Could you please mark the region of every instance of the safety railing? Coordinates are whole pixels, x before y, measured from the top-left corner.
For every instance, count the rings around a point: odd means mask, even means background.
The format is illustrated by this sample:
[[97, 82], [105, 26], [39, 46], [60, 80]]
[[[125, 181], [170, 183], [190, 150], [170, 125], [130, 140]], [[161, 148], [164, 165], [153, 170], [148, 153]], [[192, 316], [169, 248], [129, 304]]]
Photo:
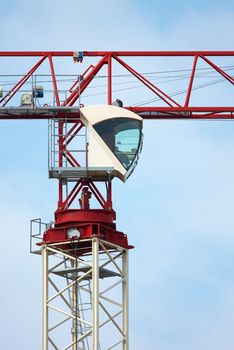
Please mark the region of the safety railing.
[[[21, 85], [21, 81], [24, 77], [24, 75], [14, 75], [0, 74], [0, 107], [25, 107], [30, 108], [53, 107], [58, 106], [58, 99], [61, 107], [75, 88], [79, 92], [80, 84], [82, 80], [80, 75], [65, 75], [60, 74], [56, 75], [56, 88], [55, 88], [52, 75], [48, 74], [37, 74], [32, 75]], [[78, 104], [80, 105], [80, 99]], [[59, 89], [57, 86], [58, 83]]]
[[82, 131], [81, 129], [78, 133], [77, 129], [71, 130], [74, 125], [74, 121], [70, 124], [69, 117], [62, 120], [56, 118], [48, 120], [48, 167], [50, 171], [54, 169], [63, 169], [85, 167], [87, 162], [87, 131], [86, 127], [82, 127]]
[[47, 229], [53, 225], [53, 223], [48, 223], [42, 222], [41, 218], [35, 218], [37, 219], [32, 219], [30, 222], [30, 253], [35, 254], [40, 254], [40, 250], [37, 244], [43, 240], [43, 234]]

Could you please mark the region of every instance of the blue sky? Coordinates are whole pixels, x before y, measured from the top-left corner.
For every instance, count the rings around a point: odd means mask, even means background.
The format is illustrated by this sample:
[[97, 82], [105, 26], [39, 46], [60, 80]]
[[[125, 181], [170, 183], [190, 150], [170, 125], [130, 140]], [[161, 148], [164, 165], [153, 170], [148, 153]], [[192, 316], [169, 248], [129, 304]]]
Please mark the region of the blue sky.
[[[136, 245], [130, 260], [130, 310], [131, 349], [189, 350], [231, 350], [234, 339], [233, 333], [234, 317], [234, 272], [232, 264], [234, 255], [233, 219], [234, 197], [234, 125], [231, 121], [187, 122], [150, 121], [145, 123], [144, 134], [144, 146], [138, 168], [125, 185], [116, 179], [114, 189], [114, 205], [117, 212], [117, 227], [128, 234], [130, 243]], [[0, 50], [166, 50], [206, 49], [211, 50], [233, 50], [234, 4], [230, 1], [144, 1], [82, 1], [78, 0], [34, 2], [23, 0], [10, 2], [2, 1], [0, 19], [1, 40]], [[1, 170], [0, 175], [0, 223], [3, 250], [1, 254], [2, 270], [2, 287], [0, 291], [0, 308], [1, 344], [4, 349], [11, 349], [19, 345], [26, 350], [40, 348], [40, 258], [28, 255], [28, 244], [29, 218], [41, 217], [50, 220], [56, 207], [56, 184], [47, 177], [47, 122], [1, 122], [0, 155]], [[141, 100], [136, 91], [136, 100]], [[201, 95], [201, 104], [206, 99]]]

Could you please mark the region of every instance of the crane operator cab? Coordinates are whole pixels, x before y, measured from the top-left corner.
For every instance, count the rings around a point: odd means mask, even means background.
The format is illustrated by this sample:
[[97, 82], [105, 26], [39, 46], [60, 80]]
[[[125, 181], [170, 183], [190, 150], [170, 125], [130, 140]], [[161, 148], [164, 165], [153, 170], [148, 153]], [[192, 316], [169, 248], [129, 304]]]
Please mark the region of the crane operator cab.
[[80, 109], [82, 122], [87, 127], [88, 145], [87, 162], [89, 175], [94, 179], [98, 180], [106, 176], [117, 177], [124, 181], [130, 176], [137, 164], [142, 145], [143, 138], [142, 127], [142, 118], [136, 114], [123, 108], [111, 105], [99, 105], [95, 106], [88, 106]]

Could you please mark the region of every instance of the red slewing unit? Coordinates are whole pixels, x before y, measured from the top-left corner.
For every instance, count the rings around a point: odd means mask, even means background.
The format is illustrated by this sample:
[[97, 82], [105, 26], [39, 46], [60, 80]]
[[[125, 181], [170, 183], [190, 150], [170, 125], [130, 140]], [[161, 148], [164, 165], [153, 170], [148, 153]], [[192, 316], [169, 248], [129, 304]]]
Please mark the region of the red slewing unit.
[[45, 231], [43, 238], [44, 243], [55, 243], [78, 239], [81, 241], [92, 238], [94, 236], [100, 238], [109, 242], [127, 249], [134, 248], [128, 244], [127, 235], [122, 232], [116, 230], [115, 218], [116, 216], [114, 210], [94, 209], [83, 210], [81, 209], [67, 209], [65, 210], [59, 210], [55, 212], [55, 222], [54, 226]]
[[55, 213], [55, 223], [45, 231], [43, 237], [43, 241], [38, 244], [40, 245], [47, 243], [58, 243], [61, 248], [72, 251], [78, 255], [89, 253], [91, 248], [91, 243], [90, 238], [97, 237], [99, 238], [126, 249], [130, 249], [134, 246], [129, 245], [127, 235], [117, 230], [115, 221], [116, 219], [116, 214], [111, 205], [111, 201], [110, 197], [111, 193], [111, 180], [109, 183], [107, 194], [107, 201], [102, 209], [90, 209], [90, 200], [93, 193], [88, 189], [93, 189], [93, 185], [91, 181], [86, 181], [80, 185], [83, 186], [81, 192], [81, 198], [79, 199], [80, 209], [74, 209], [70, 208], [64, 209], [58, 209]]

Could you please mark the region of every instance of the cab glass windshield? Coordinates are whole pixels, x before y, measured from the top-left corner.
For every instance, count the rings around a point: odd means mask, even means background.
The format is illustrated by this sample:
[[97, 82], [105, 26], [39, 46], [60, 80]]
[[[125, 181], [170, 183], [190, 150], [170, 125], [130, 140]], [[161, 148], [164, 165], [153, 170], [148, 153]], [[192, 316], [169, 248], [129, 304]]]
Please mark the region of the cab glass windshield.
[[114, 118], [104, 121], [103, 121], [94, 125], [94, 128], [96, 131], [125, 168], [127, 170], [130, 168], [134, 160], [138, 153], [140, 145], [142, 132], [142, 122], [139, 120], [127, 118]]

